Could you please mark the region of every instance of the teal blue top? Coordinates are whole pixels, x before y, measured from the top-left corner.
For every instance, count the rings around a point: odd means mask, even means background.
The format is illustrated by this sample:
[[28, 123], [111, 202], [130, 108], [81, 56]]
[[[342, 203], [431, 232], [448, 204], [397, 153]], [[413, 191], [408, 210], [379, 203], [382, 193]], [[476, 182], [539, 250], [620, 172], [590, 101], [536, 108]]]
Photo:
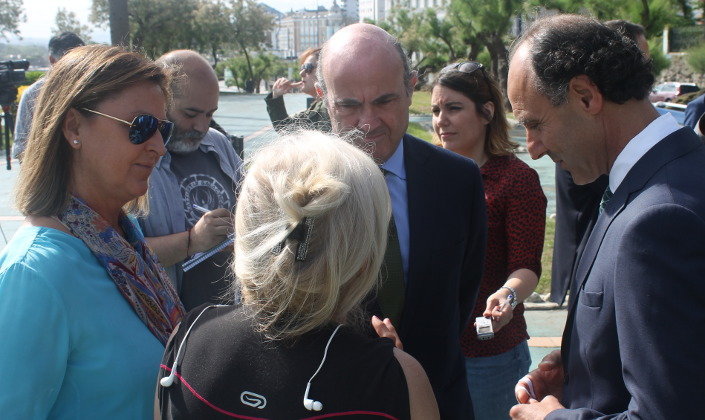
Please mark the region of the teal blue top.
[[151, 419], [153, 415], [155, 388], [163, 347], [143, 323], [120, 293], [107, 272], [80, 239], [54, 229], [42, 227], [22, 227], [0, 254], [0, 417], [6, 419]]

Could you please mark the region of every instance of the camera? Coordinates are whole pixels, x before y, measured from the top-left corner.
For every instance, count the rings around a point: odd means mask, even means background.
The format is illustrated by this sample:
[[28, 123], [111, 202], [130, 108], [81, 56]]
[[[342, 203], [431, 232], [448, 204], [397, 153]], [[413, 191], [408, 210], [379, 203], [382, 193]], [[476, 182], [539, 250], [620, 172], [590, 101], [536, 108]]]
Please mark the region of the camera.
[[483, 340], [488, 340], [493, 338], [494, 334], [492, 324], [492, 320], [489, 318], [481, 317], [477, 317], [475, 321], [476, 330], [478, 339]]
[[14, 102], [17, 95], [17, 87], [26, 82], [25, 73], [29, 66], [29, 61], [25, 60], [17, 60], [15, 61], [4, 61], [0, 62], [0, 105], [8, 105]]

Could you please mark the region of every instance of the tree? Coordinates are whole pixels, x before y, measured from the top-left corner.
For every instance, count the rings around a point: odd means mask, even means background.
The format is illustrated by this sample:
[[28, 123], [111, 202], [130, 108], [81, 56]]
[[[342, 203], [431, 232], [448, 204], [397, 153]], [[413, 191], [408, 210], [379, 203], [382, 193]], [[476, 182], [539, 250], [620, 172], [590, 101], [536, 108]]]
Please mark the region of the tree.
[[236, 48], [245, 58], [247, 65], [249, 79], [252, 84], [252, 89], [259, 91], [259, 86], [254, 86], [255, 76], [251, 56], [251, 52], [260, 50], [269, 43], [268, 34], [273, 25], [273, 16], [268, 13], [258, 4], [251, 0], [231, 0], [231, 21], [232, 25], [231, 34], [231, 38], [234, 43]]
[[12, 34], [18, 36], [20, 32], [18, 28], [19, 22], [24, 22], [26, 19], [23, 9], [23, 0], [3, 0], [0, 4], [0, 39], [8, 40], [7, 34]]
[[212, 57], [216, 67], [219, 61], [219, 56], [229, 44], [231, 23], [230, 19], [231, 11], [221, 0], [213, 2], [207, 1], [201, 2], [194, 15], [194, 35], [196, 39], [196, 44], [199, 51], [209, 53]]
[[508, 67], [508, 53], [507, 48], [509, 31], [512, 27], [513, 17], [519, 15], [523, 9], [523, 0], [497, 0], [488, 2], [480, 0], [451, 0], [449, 14], [454, 24], [462, 34], [463, 39], [475, 40], [485, 46], [491, 58], [491, 71], [505, 95], [505, 104], [509, 106], [506, 98]]
[[52, 34], [57, 35], [63, 32], [72, 32], [79, 36], [83, 41], [87, 43], [91, 41], [91, 29], [86, 25], [82, 25], [73, 11], [68, 11], [64, 8], [59, 8], [55, 18], [55, 27], [52, 28]]
[[128, 0], [109, 0], [109, 20], [111, 39], [111, 45], [130, 45], [129, 28]]
[[[131, 45], [144, 51], [146, 55], [155, 58], [167, 51], [177, 48], [193, 48], [194, 44], [193, 29], [193, 17], [200, 0], [128, 0], [128, 10]], [[107, 24], [109, 20], [109, 7], [108, 0], [93, 0], [91, 20], [99, 24]]]
[[645, 28], [648, 38], [660, 35], [666, 25], [678, 26], [692, 21], [692, 14], [689, 10], [689, 5], [687, 1], [677, 0], [641, 0], [637, 1], [629, 0], [531, 0], [530, 4], [569, 13], [581, 13], [590, 12], [597, 20], [625, 19], [641, 25]]

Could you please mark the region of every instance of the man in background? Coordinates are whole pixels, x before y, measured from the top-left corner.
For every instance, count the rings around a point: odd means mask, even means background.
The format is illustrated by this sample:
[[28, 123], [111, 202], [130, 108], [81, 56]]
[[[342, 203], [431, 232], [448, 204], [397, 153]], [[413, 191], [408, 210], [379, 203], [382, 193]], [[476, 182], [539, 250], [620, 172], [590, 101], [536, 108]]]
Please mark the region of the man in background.
[[226, 136], [209, 126], [218, 106], [219, 88], [216, 75], [209, 63], [195, 51], [177, 50], [164, 55], [156, 61], [173, 72], [171, 88], [173, 99], [166, 114], [176, 126], [167, 147], [167, 153], [160, 159], [151, 176], [149, 190], [150, 214], [141, 221], [147, 243], [156, 253], [172, 279], [186, 309], [191, 309], [206, 302], [219, 303], [229, 290], [227, 278], [228, 260], [232, 254], [232, 245], [184, 273], [181, 263], [195, 254], [206, 251], [224, 242], [231, 232], [231, 212], [235, 205], [237, 184], [239, 180], [241, 161]]
[[[12, 156], [21, 160], [21, 156], [25, 148], [31, 125], [35, 102], [45, 81], [43, 76], [27, 88], [22, 95], [18, 108], [15, 125], [14, 134]], [[64, 32], [51, 38], [48, 45], [49, 53], [49, 61], [52, 66], [71, 49], [76, 47], [85, 45], [84, 41], [73, 32]]]

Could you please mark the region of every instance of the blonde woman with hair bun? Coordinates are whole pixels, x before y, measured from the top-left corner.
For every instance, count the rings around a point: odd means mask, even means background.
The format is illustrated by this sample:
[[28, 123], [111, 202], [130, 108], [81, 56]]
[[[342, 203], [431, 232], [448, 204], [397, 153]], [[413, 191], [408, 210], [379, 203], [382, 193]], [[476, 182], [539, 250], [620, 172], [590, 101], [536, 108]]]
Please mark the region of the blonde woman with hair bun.
[[390, 213], [390, 200], [381, 171], [367, 154], [337, 137], [311, 130], [284, 136], [255, 154], [242, 184], [235, 216], [236, 233], [234, 271], [237, 279], [235, 287], [242, 297], [242, 305], [201, 307], [189, 314], [166, 349], [162, 366], [159, 402], [162, 416], [169, 418], [209, 417], [218, 412], [232, 415], [271, 418], [295, 418], [359, 414], [373, 417], [433, 419], [439, 417], [432, 389], [420, 364], [385, 338], [369, 338], [360, 302], [374, 289], [384, 254]]

